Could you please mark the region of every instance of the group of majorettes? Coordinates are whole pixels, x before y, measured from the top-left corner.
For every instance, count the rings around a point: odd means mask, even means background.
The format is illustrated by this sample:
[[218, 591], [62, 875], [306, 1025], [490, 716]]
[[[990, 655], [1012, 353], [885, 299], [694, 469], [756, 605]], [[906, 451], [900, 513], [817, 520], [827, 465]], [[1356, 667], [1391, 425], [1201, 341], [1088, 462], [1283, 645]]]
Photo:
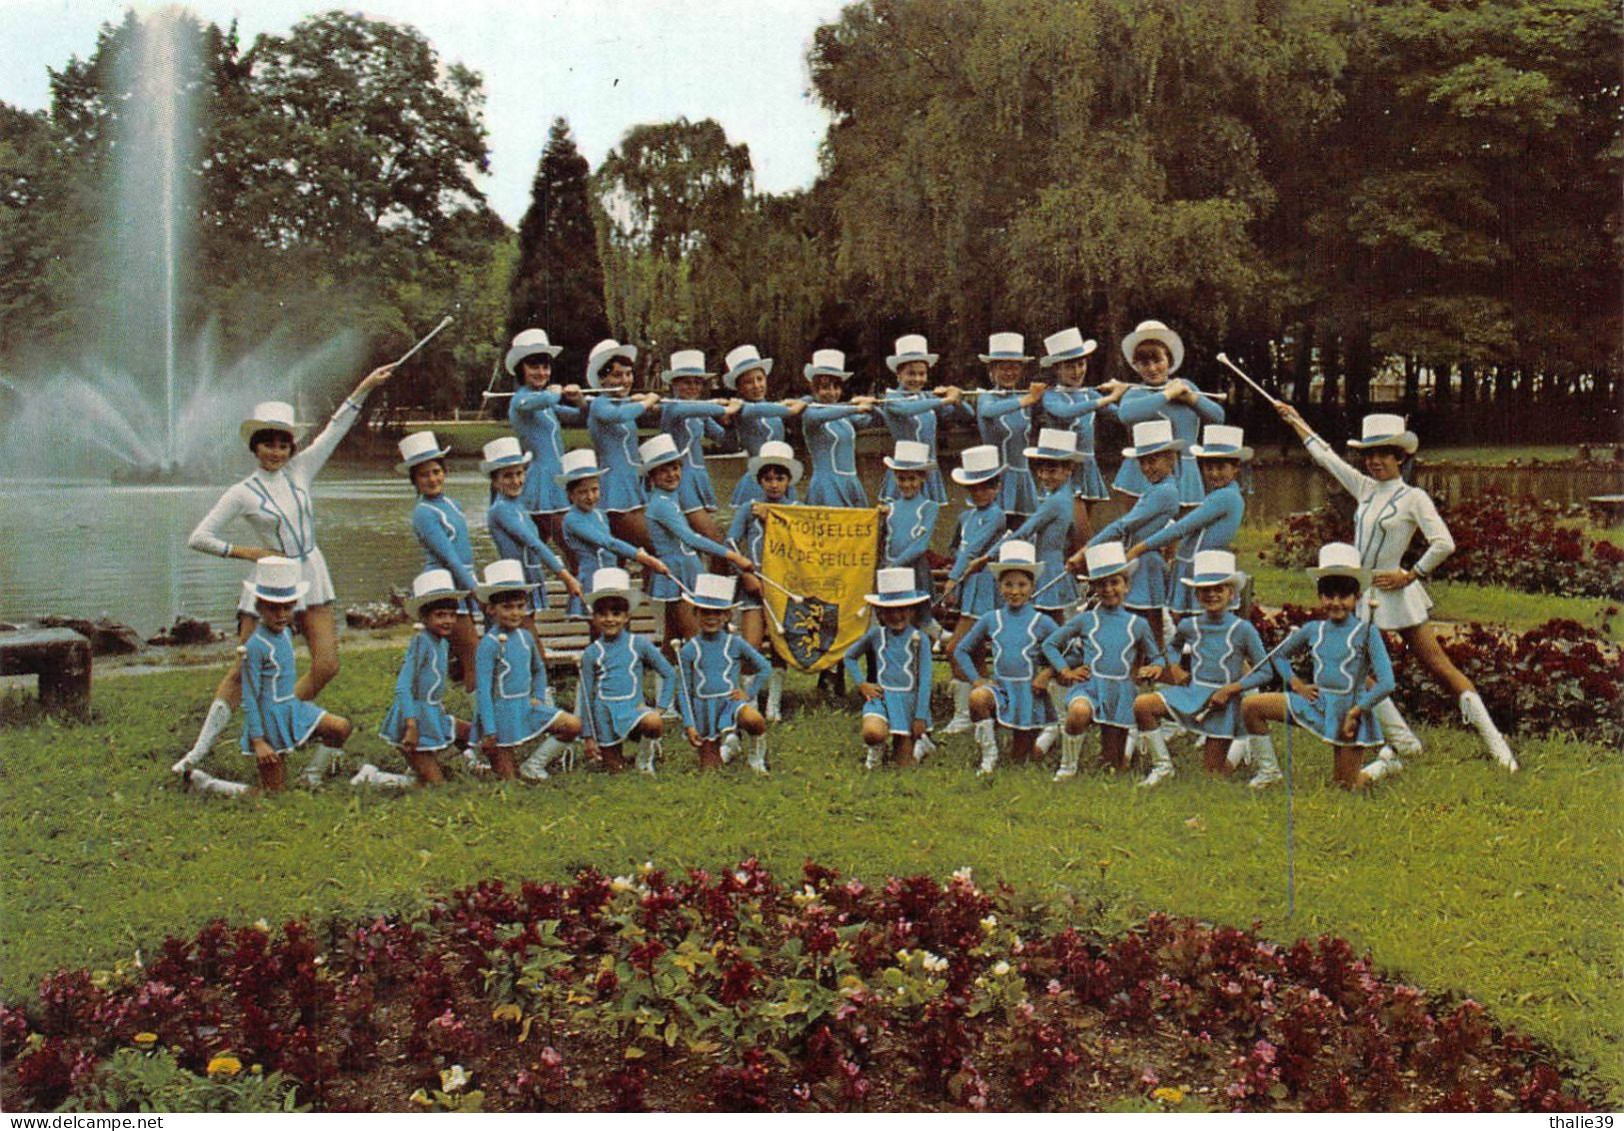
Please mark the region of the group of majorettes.
[[[1475, 691], [1436, 643], [1423, 581], [1454, 546], [1429, 497], [1399, 475], [1418, 443], [1399, 416], [1369, 415], [1356, 441], [1363, 474], [1337, 455], [1283, 402], [1276, 407], [1317, 461], [1358, 498], [1353, 543], [1323, 546], [1315, 569], [1322, 613], [1267, 654], [1253, 626], [1235, 613], [1241, 583], [1232, 544], [1245, 510], [1237, 475], [1253, 455], [1216, 400], [1182, 378], [1183, 341], [1161, 322], [1144, 321], [1121, 344], [1139, 382], [1085, 383], [1092, 342], [1073, 327], [1047, 337], [1041, 360], [1026, 354], [1020, 333], [990, 335], [985, 390], [929, 386], [937, 358], [921, 335], [902, 336], [887, 361], [897, 386], [883, 396], [845, 398], [845, 355], [820, 349], [803, 369], [809, 399], [767, 400], [772, 361], [747, 344], [727, 354], [726, 398], [712, 400], [702, 351], [678, 350], [662, 375], [670, 396], [631, 393], [636, 347], [607, 340], [590, 351], [583, 386], [552, 383], [557, 348], [540, 329], [519, 333], [505, 357], [516, 384], [509, 411], [513, 434], [486, 444], [481, 468], [492, 480], [487, 526], [501, 556], [478, 577], [466, 519], [444, 492], [447, 450], [427, 431], [404, 437], [398, 466], [418, 492], [412, 524], [425, 556], [406, 606], [418, 623], [381, 730], [414, 771], [406, 776], [364, 765], [352, 782], [391, 787], [439, 782], [449, 752], [503, 777], [541, 778], [578, 740], [588, 758], [617, 770], [634, 743], [638, 768], [653, 773], [668, 717], [675, 714], [704, 767], [726, 763], [750, 740], [749, 765], [765, 773], [765, 730], [781, 713], [782, 667], [763, 655], [762, 503], [869, 507], [856, 462], [856, 430], [883, 422], [895, 438], [878, 498], [887, 519], [868, 630], [843, 660], [862, 703], [867, 765], [912, 763], [932, 750], [934, 651], [949, 660], [954, 712], [944, 734], [973, 731], [981, 775], [995, 771], [1004, 729], [1011, 761], [1030, 761], [1060, 746], [1057, 782], [1076, 775], [1087, 729], [1099, 728], [1102, 766], [1126, 771], [1136, 748], [1149, 760], [1148, 787], [1174, 775], [1168, 729], [1199, 735], [1206, 769], [1223, 773], [1250, 762], [1254, 788], [1280, 781], [1267, 723], [1304, 725], [1334, 747], [1334, 780], [1353, 788], [1395, 773], [1420, 746], [1390, 699], [1394, 679], [1379, 629], [1400, 632], [1423, 664], [1448, 686], [1500, 765], [1518, 766]], [[330, 580], [316, 542], [308, 485], [388, 368], [370, 374], [305, 451], [289, 405], [262, 403], [241, 431], [260, 467], [221, 499], [191, 538], [194, 548], [257, 563], [240, 608], [241, 662], [222, 682], [194, 747], [174, 767], [202, 792], [240, 793], [250, 788], [195, 769], [229, 719], [240, 687], [243, 752], [255, 758], [262, 790], [281, 788], [286, 754], [312, 739], [341, 748], [352, 726], [312, 702], [337, 669]], [[555, 703], [534, 616], [546, 607], [546, 572], [556, 575], [590, 630], [572, 712]], [[957, 415], [974, 421], [983, 443], [961, 451], [950, 477], [967, 492], [946, 584], [938, 594], [927, 556], [947, 494], [938, 463], [937, 428]], [[1094, 418], [1103, 413], [1133, 434], [1112, 486], [1133, 501], [1122, 517], [1094, 530], [1090, 506], [1109, 496], [1094, 453]], [[702, 447], [730, 427], [749, 460], [724, 534]], [[644, 598], [627, 569], [637, 562], [665, 616], [665, 649], [630, 630], [631, 609]], [[443, 704], [455, 653], [473, 704], [471, 720], [453, 719]], [[306, 634], [312, 668], [296, 680], [290, 623]], [[784, 438], [790, 417], [800, 420], [811, 475]], [[568, 452], [560, 429], [585, 423], [593, 446]], [[239, 518], [255, 533], [256, 545], [227, 544], [224, 529]], [[1429, 546], [1410, 570], [1400, 560], [1419, 529]], [[304, 772], [313, 783], [328, 770], [326, 750]], [[1300, 679], [1290, 662], [1304, 653], [1313, 678]], [[652, 707], [644, 689], [649, 670], [659, 677]], [[935, 621], [936, 606], [953, 614], [950, 633]]]

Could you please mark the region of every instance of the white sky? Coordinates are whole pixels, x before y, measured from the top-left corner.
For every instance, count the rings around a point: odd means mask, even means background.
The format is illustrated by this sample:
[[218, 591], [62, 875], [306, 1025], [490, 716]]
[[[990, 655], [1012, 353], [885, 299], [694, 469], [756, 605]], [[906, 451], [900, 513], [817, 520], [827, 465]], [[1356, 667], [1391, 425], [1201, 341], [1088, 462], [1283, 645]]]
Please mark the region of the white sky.
[[[184, 6], [224, 28], [235, 17], [245, 48], [259, 32], [284, 33], [304, 15], [340, 7], [413, 25], [429, 39], [444, 62], [460, 62], [483, 76], [492, 173], [481, 185], [494, 209], [515, 226], [528, 204], [529, 187], [553, 117], [567, 117], [580, 150], [594, 168], [631, 125], [688, 117], [717, 119], [733, 143], [748, 143], [759, 191], [778, 192], [811, 185], [827, 117], [812, 99], [805, 56], [816, 27], [838, 17], [843, 0], [373, 0], [351, 5], [313, 0], [192, 0]], [[95, 0], [0, 0], [0, 100], [28, 109], [46, 109], [50, 100], [47, 69], [93, 53], [99, 26], [120, 20], [129, 4]]]

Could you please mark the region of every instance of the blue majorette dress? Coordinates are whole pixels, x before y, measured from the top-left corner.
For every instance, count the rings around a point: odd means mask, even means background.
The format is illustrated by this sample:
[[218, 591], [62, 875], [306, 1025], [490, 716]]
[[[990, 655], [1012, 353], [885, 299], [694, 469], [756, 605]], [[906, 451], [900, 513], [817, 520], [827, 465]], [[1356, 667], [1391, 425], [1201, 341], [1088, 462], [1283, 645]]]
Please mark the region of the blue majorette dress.
[[[1383, 743], [1382, 732], [1372, 709], [1395, 689], [1395, 679], [1381, 633], [1368, 621], [1349, 616], [1340, 625], [1328, 620], [1314, 620], [1297, 627], [1274, 652], [1272, 664], [1258, 668], [1239, 682], [1243, 690], [1255, 690], [1291, 677], [1290, 657], [1306, 649], [1313, 660], [1313, 685], [1319, 689], [1319, 698], [1313, 702], [1291, 690], [1286, 694], [1292, 721], [1312, 731], [1316, 736], [1333, 745], [1373, 747]], [[1362, 709], [1356, 737], [1350, 741], [1342, 740], [1337, 733], [1348, 710], [1356, 704]], [[1374, 677], [1373, 686], [1365, 687], [1367, 677]]]
[[[1117, 540], [1130, 547], [1145, 540], [1177, 518], [1179, 506], [1177, 487], [1171, 475], [1154, 485], [1146, 483], [1145, 489], [1128, 512], [1101, 529], [1088, 542], [1089, 547]], [[1134, 609], [1162, 608], [1168, 604], [1168, 566], [1160, 551], [1150, 550], [1132, 562], [1129, 591], [1123, 603]]]
[[641, 401], [631, 401], [619, 396], [600, 394], [593, 399], [587, 412], [589, 434], [603, 473], [600, 478], [601, 495], [599, 504], [604, 511], [611, 513], [629, 512], [645, 506], [647, 498], [639, 467], [638, 438], [638, 420], [647, 411]]
[[1168, 607], [1177, 612], [1195, 612], [1201, 609], [1194, 587], [1180, 583], [1182, 579], [1193, 577], [1193, 565], [1196, 554], [1204, 550], [1230, 550], [1244, 516], [1246, 502], [1237, 481], [1206, 496], [1200, 504], [1173, 523], [1146, 537], [1144, 541], [1148, 548], [1160, 552], [1164, 546], [1178, 542], [1177, 556], [1168, 585]]
[[393, 745], [401, 746], [407, 722], [415, 719], [418, 725], [418, 751], [429, 752], [443, 750], [455, 742], [455, 723], [443, 706], [443, 694], [447, 681], [449, 641], [421, 629], [414, 634], [405, 654], [395, 687], [394, 699], [380, 726], [380, 736]]
[[603, 636], [588, 645], [581, 655], [578, 700], [582, 710], [583, 736], [607, 748], [622, 744], [649, 710], [644, 694], [643, 681], [645, 669], [652, 668], [661, 676], [661, 689], [657, 706], [662, 711], [671, 706], [676, 692], [676, 672], [659, 650], [646, 639], [629, 631], [623, 631], [613, 637]]
[[881, 568], [911, 568], [915, 575], [915, 587], [920, 593], [933, 593], [933, 580], [927, 556], [940, 512], [940, 505], [922, 490], [911, 498], [896, 498], [890, 501], [884, 524], [885, 536], [881, 552]]
[[545, 570], [557, 574], [563, 571], [563, 563], [540, 537], [534, 522], [524, 508], [522, 497], [514, 498], [498, 495], [487, 510], [487, 528], [496, 546], [499, 558], [519, 560], [523, 567], [525, 580], [537, 586], [530, 592], [532, 612], [540, 612], [547, 607]]
[[1025, 454], [1030, 428], [1030, 411], [1020, 403], [1025, 394], [1017, 390], [989, 390], [977, 396], [976, 417], [982, 443], [998, 447], [1004, 471], [998, 501], [1006, 514], [1023, 518], [1031, 514], [1036, 506], [1036, 487]]
[[[762, 445], [769, 441], [783, 441], [785, 436], [784, 420], [791, 412], [790, 407], [778, 402], [762, 400], [758, 401], [746, 401], [734, 421], [732, 427], [740, 448], [751, 458], [758, 456]], [[746, 472], [738, 479], [730, 499], [731, 505], [738, 508], [763, 499], [763, 492], [756, 478]], [[792, 506], [797, 500], [795, 488], [791, 486], [783, 502]]]
[[[1137, 386], [1126, 391], [1116, 406], [1119, 421], [1131, 432], [1133, 425], [1159, 418], [1169, 421], [1175, 438], [1186, 442], [1172, 477], [1176, 484], [1181, 505], [1192, 506], [1204, 499], [1205, 491], [1197, 461], [1189, 452], [1190, 446], [1198, 443], [1202, 424], [1223, 424], [1226, 415], [1222, 406], [1196, 389], [1198, 396], [1197, 407], [1169, 401], [1160, 387]], [[1138, 459], [1124, 458], [1112, 485], [1118, 490], [1132, 496], [1142, 495], [1149, 485], [1139, 467]]]
[[505, 633], [494, 627], [482, 638], [476, 651], [476, 712], [469, 741], [476, 743], [493, 734], [498, 746], [509, 747], [524, 743], [542, 734], [560, 713], [560, 708], [546, 704], [547, 681], [545, 664], [531, 631], [521, 627]]
[[297, 680], [296, 661], [290, 628], [272, 633], [261, 623], [246, 641], [241, 674], [244, 723], [240, 747], [245, 755], [253, 756], [252, 740], [263, 739], [278, 753], [292, 751], [307, 742], [325, 711], [314, 703], [298, 699], [294, 693]]
[[[573, 505], [565, 514], [562, 524], [562, 537], [567, 548], [576, 562], [576, 576], [584, 592], [591, 592], [594, 574], [601, 568], [623, 567], [623, 562], [634, 559], [639, 551], [637, 547], [613, 536], [606, 516], [598, 509], [585, 510]], [[571, 595], [567, 608], [567, 615], [574, 618], [586, 618], [591, 614], [580, 598]]]
[[1055, 492], [1043, 493], [1035, 510], [1009, 537], [1034, 543], [1037, 561], [1044, 565], [1032, 602], [1037, 608], [1047, 613], [1060, 624], [1079, 599], [1075, 577], [1066, 568], [1068, 545], [1074, 522], [1073, 505], [1074, 497], [1069, 482]]
[[677, 492], [683, 513], [701, 510], [716, 511], [718, 507], [713, 485], [704, 458], [703, 442], [706, 437], [720, 439], [726, 431], [718, 422], [726, 412], [725, 406], [704, 400], [664, 400], [660, 405], [660, 426], [673, 440], [679, 452], [683, 454], [684, 473]]
[[[908, 392], [898, 389], [889, 393], [881, 400], [878, 411], [895, 441], [913, 441], [925, 444], [929, 448], [932, 464], [937, 460], [937, 433], [940, 419], [952, 409], [943, 399], [925, 391]], [[938, 504], [945, 504], [949, 498], [940, 468], [932, 467], [927, 472], [922, 494]], [[887, 503], [897, 498], [895, 472], [887, 467], [880, 490], [880, 500]]]
[[[1097, 462], [1095, 444], [1095, 415], [1099, 410], [1100, 394], [1094, 389], [1057, 386], [1046, 390], [1039, 404], [1042, 415], [1053, 421], [1059, 429], [1073, 432], [1077, 437], [1077, 451], [1084, 456], [1075, 466], [1072, 477], [1072, 485], [1077, 497], [1091, 501], [1107, 500], [1109, 495]], [[1115, 415], [1115, 404], [1106, 406], [1106, 415]]]
[[1243, 678], [1248, 667], [1255, 668], [1264, 662], [1266, 651], [1254, 626], [1226, 609], [1217, 619], [1205, 612], [1180, 620], [1167, 652], [1175, 657], [1186, 646], [1190, 648], [1189, 683], [1182, 686], [1162, 688], [1159, 692], [1169, 711], [1185, 729], [1210, 737], [1232, 739], [1246, 736], [1240, 713], [1242, 696], [1237, 695], [1221, 710], [1215, 710], [1198, 719], [1215, 690]]
[[[762, 561], [765, 530], [764, 521], [756, 517], [751, 510], [752, 503], [744, 503], [734, 514], [727, 533], [729, 541], [742, 554], [758, 564]], [[737, 590], [736, 598], [738, 606], [742, 611], [763, 608], [762, 597], [756, 593], [750, 593], [741, 586]], [[787, 498], [775, 505], [789, 505]], [[755, 500], [765, 502], [764, 497]]]
[[[714, 739], [736, 728], [736, 716], [740, 707], [754, 702], [758, 688], [771, 669], [768, 659], [736, 633], [726, 628], [714, 633], [702, 632], [681, 644], [678, 650], [678, 704], [685, 724], [694, 728], [704, 740]], [[748, 697], [743, 700], [735, 699], [732, 693], [741, 688]], [[743, 676], [747, 669], [751, 674], [747, 681]]]
[[472, 594], [479, 581], [475, 573], [473, 549], [466, 521], [459, 505], [445, 494], [430, 498], [419, 495], [412, 516], [413, 531], [424, 551], [423, 570], [444, 569], [451, 573], [457, 588], [468, 591], [470, 595], [459, 600], [459, 613], [476, 617], [480, 612], [478, 601]]
[[806, 505], [862, 508], [870, 504], [856, 467], [855, 438], [857, 429], [875, 423], [874, 415], [849, 404], [809, 403], [801, 417], [811, 468], [806, 497]]
[[1066, 704], [1081, 698], [1090, 704], [1095, 724], [1120, 728], [1134, 727], [1133, 703], [1137, 693], [1134, 674], [1140, 666], [1163, 662], [1149, 625], [1143, 618], [1120, 606], [1112, 610], [1102, 607], [1079, 613], [1043, 642], [1044, 658], [1056, 671], [1081, 665], [1089, 668], [1090, 677], [1066, 687]]
[[873, 624], [847, 652], [843, 660], [849, 684], [853, 686], [866, 681], [864, 669], [858, 661], [864, 656], [873, 655], [876, 663], [876, 684], [883, 690], [880, 699], [864, 702], [862, 714], [884, 717], [890, 734], [910, 734], [914, 720], [924, 721], [927, 731], [931, 726], [930, 700], [932, 684], [931, 640], [917, 625], [909, 625], [897, 633], [881, 624]]
[[961, 616], [980, 617], [991, 611], [998, 603], [996, 579], [986, 567], [966, 576], [970, 562], [989, 553], [991, 548], [1007, 531], [1007, 522], [1002, 508], [994, 501], [984, 508], [968, 507], [959, 516], [957, 536], [958, 550], [948, 578], [957, 584], [955, 596]]
[[524, 509], [533, 514], [553, 514], [563, 512], [569, 505], [565, 489], [553, 479], [562, 469], [563, 448], [561, 426], [579, 426], [585, 417], [582, 410], [562, 403], [562, 392], [555, 387], [531, 388], [521, 382], [509, 404], [509, 422], [523, 449], [533, 457], [521, 497]]
[[653, 554], [667, 566], [672, 575], [653, 574], [648, 595], [655, 600], [670, 601], [680, 599], [684, 588], [692, 592], [699, 573], [704, 572], [699, 552], [725, 558], [728, 548], [700, 534], [692, 528], [681, 508], [677, 493], [651, 488], [645, 518]]
[[1011, 729], [1024, 730], [1040, 729], [1056, 721], [1048, 695], [1036, 694], [1031, 683], [1043, 666], [1043, 641], [1058, 630], [1054, 621], [1030, 604], [1013, 610], [1002, 604], [988, 615], [980, 618], [955, 649], [955, 659], [964, 671], [974, 673], [973, 653], [984, 643], [990, 643], [992, 689], [995, 699], [995, 713], [999, 724]]

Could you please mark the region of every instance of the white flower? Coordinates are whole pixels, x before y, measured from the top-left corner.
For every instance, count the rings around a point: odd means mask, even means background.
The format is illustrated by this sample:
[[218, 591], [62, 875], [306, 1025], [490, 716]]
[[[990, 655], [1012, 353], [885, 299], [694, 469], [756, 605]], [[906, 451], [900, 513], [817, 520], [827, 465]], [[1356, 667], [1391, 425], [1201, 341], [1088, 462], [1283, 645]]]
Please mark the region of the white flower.
[[470, 1083], [471, 1077], [459, 1063], [443, 1070], [439, 1074], [443, 1092], [454, 1093], [460, 1091]]
[[980, 920], [980, 924], [983, 929], [987, 931], [991, 931], [999, 924], [996, 915], [989, 915]]
[[1009, 974], [1012, 968], [1007, 961], [1000, 961], [993, 967], [993, 974], [1000, 976], [1004, 976]]
[[926, 971], [934, 973], [947, 970], [949, 966], [948, 960], [927, 951], [923, 954], [922, 965]]
[[966, 866], [958, 869], [953, 872], [952, 879], [968, 883], [973, 883], [973, 867]]
[[625, 876], [616, 876], [610, 882], [611, 890], [616, 893], [623, 893], [635, 890], [635, 886], [629, 877]]

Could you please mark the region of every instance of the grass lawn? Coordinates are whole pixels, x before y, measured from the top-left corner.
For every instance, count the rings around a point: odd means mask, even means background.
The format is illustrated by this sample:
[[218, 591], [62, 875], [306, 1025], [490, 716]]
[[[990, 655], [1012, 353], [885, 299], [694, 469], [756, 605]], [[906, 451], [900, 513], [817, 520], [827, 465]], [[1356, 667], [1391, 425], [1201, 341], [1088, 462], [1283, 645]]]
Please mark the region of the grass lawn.
[[[1155, 909], [1258, 928], [1276, 939], [1338, 933], [1407, 979], [1481, 1000], [1499, 1020], [1552, 1044], [1617, 1103], [1624, 1103], [1619, 1023], [1624, 1014], [1618, 866], [1624, 850], [1618, 813], [1624, 774], [1615, 752], [1553, 736], [1517, 742], [1524, 772], [1510, 777], [1483, 761], [1465, 730], [1422, 730], [1429, 751], [1411, 771], [1364, 797], [1329, 788], [1326, 749], [1299, 737], [1295, 746], [1296, 914], [1286, 917], [1285, 795], [1205, 778], [1182, 756], [1180, 776], [1151, 793], [1094, 773], [1057, 787], [1040, 767], [1003, 768], [989, 780], [973, 778], [969, 736], [948, 739], [942, 756], [917, 771], [864, 773], [850, 707], [804, 707], [794, 695], [811, 681], [791, 677], [791, 720], [771, 731], [773, 776], [763, 780], [738, 768], [700, 776], [684, 743], [670, 741], [659, 778], [577, 772], [537, 786], [459, 780], [440, 790], [392, 797], [332, 784], [316, 794], [294, 790], [277, 800], [205, 801], [181, 794], [165, 769], [193, 735], [217, 672], [189, 669], [99, 682], [92, 724], [62, 724], [12, 702], [5, 717], [0, 851], [10, 880], [1, 899], [0, 996], [28, 997], [39, 975], [59, 966], [105, 967], [220, 915], [234, 922], [405, 909], [479, 878], [564, 878], [588, 863], [613, 874], [648, 859], [670, 869], [724, 866], [753, 853], [788, 880], [808, 857], [862, 878], [974, 866], [978, 882], [1008, 881], [1039, 900], [1076, 900], [1110, 928]], [[359, 722], [348, 767], [364, 758], [401, 768], [373, 730], [389, 699], [398, 653], [354, 650], [323, 703]], [[248, 768], [222, 743], [210, 769], [241, 778]]]

